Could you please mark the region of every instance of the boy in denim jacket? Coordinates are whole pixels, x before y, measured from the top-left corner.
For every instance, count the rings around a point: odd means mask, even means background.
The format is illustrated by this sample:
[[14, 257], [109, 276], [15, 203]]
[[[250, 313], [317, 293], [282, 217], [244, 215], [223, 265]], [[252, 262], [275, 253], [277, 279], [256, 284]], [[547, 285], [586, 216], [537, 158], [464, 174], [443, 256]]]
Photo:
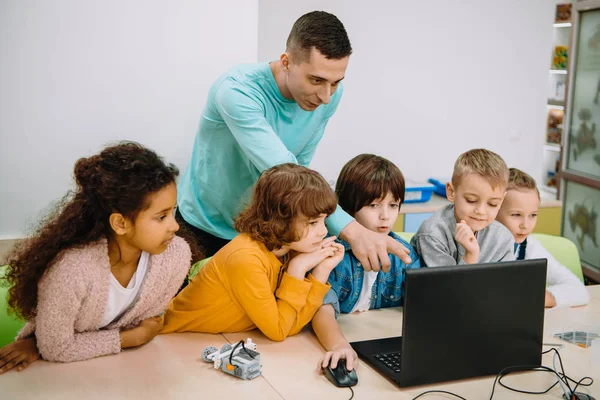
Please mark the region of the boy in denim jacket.
[[404, 199], [405, 183], [401, 171], [390, 160], [371, 154], [362, 154], [349, 161], [343, 168], [337, 181], [336, 188], [339, 205], [362, 225], [372, 231], [391, 236], [406, 247], [410, 252], [411, 263], [407, 264], [394, 255], [390, 254], [391, 266], [388, 271], [365, 271], [347, 243], [338, 239], [345, 249], [344, 258], [330, 274], [328, 281], [331, 286], [312, 322], [313, 329], [327, 352], [320, 365], [325, 368], [330, 363], [334, 369], [340, 359], [345, 359], [347, 370], [353, 370], [357, 360], [356, 354], [342, 333], [336, 319], [339, 313], [363, 312], [372, 309], [400, 306], [403, 294], [404, 269], [409, 268], [421, 268], [420, 259], [410, 244], [391, 232], [399, 213], [400, 207]]

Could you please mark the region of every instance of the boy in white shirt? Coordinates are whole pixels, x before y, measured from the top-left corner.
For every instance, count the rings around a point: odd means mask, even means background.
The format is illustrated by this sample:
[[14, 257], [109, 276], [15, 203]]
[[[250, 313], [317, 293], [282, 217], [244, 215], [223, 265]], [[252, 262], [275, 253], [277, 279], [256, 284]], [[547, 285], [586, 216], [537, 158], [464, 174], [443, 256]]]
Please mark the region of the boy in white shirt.
[[529, 175], [515, 168], [510, 168], [509, 182], [506, 196], [496, 219], [507, 227], [513, 235], [515, 242], [515, 255], [517, 259], [527, 259], [544, 258], [548, 259], [547, 274], [547, 286], [545, 304], [548, 308], [556, 306], [581, 306], [589, 303], [589, 294], [582, 283], [569, 269], [558, 262], [542, 245], [538, 240], [530, 235], [536, 224], [540, 202], [540, 196], [534, 179]]

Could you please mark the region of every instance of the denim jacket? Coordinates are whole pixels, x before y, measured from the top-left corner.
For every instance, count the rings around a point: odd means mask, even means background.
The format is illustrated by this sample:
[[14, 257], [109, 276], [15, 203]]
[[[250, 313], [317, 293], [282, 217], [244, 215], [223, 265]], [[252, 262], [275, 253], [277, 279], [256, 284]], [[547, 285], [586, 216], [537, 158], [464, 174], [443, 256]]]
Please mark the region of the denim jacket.
[[[332, 270], [328, 279], [331, 288], [323, 300], [323, 304], [332, 304], [336, 313], [336, 318], [339, 313], [350, 313], [357, 302], [361, 292], [364, 276], [364, 270], [358, 260], [353, 254], [349, 244], [340, 239], [336, 240], [345, 247], [344, 259]], [[389, 235], [410, 250], [411, 264], [406, 264], [395, 255], [390, 254], [391, 266], [388, 272], [379, 271], [372, 289], [370, 309], [375, 309], [400, 306], [403, 296], [404, 271], [408, 268], [421, 268], [420, 258], [412, 246], [391, 231]]]

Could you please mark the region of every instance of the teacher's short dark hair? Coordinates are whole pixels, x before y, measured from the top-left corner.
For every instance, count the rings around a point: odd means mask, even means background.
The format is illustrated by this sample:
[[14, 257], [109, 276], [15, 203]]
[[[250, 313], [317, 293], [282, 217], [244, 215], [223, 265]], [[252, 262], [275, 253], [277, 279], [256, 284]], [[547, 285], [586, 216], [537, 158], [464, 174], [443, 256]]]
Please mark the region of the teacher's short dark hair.
[[341, 59], [350, 56], [352, 52], [351, 44], [344, 26], [341, 22], [335, 15], [322, 11], [313, 11], [302, 16], [295, 22], [289, 35], [286, 44], [286, 51], [295, 55], [297, 61], [303, 62], [309, 59], [312, 48], [315, 48], [328, 59]]

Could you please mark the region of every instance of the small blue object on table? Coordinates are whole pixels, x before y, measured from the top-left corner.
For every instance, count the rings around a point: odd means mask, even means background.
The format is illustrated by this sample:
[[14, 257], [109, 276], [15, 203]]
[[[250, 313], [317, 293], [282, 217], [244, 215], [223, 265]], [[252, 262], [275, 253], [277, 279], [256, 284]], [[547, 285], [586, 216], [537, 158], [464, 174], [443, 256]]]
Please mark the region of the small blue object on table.
[[427, 183], [422, 182], [418, 182], [406, 181], [405, 196], [404, 203], [421, 203], [426, 202], [430, 200], [434, 189], [434, 185]]
[[434, 188], [434, 193], [445, 198], [446, 198], [446, 183], [450, 181], [452, 179], [450, 178], [431, 178], [427, 181], [432, 184], [433, 184]]

